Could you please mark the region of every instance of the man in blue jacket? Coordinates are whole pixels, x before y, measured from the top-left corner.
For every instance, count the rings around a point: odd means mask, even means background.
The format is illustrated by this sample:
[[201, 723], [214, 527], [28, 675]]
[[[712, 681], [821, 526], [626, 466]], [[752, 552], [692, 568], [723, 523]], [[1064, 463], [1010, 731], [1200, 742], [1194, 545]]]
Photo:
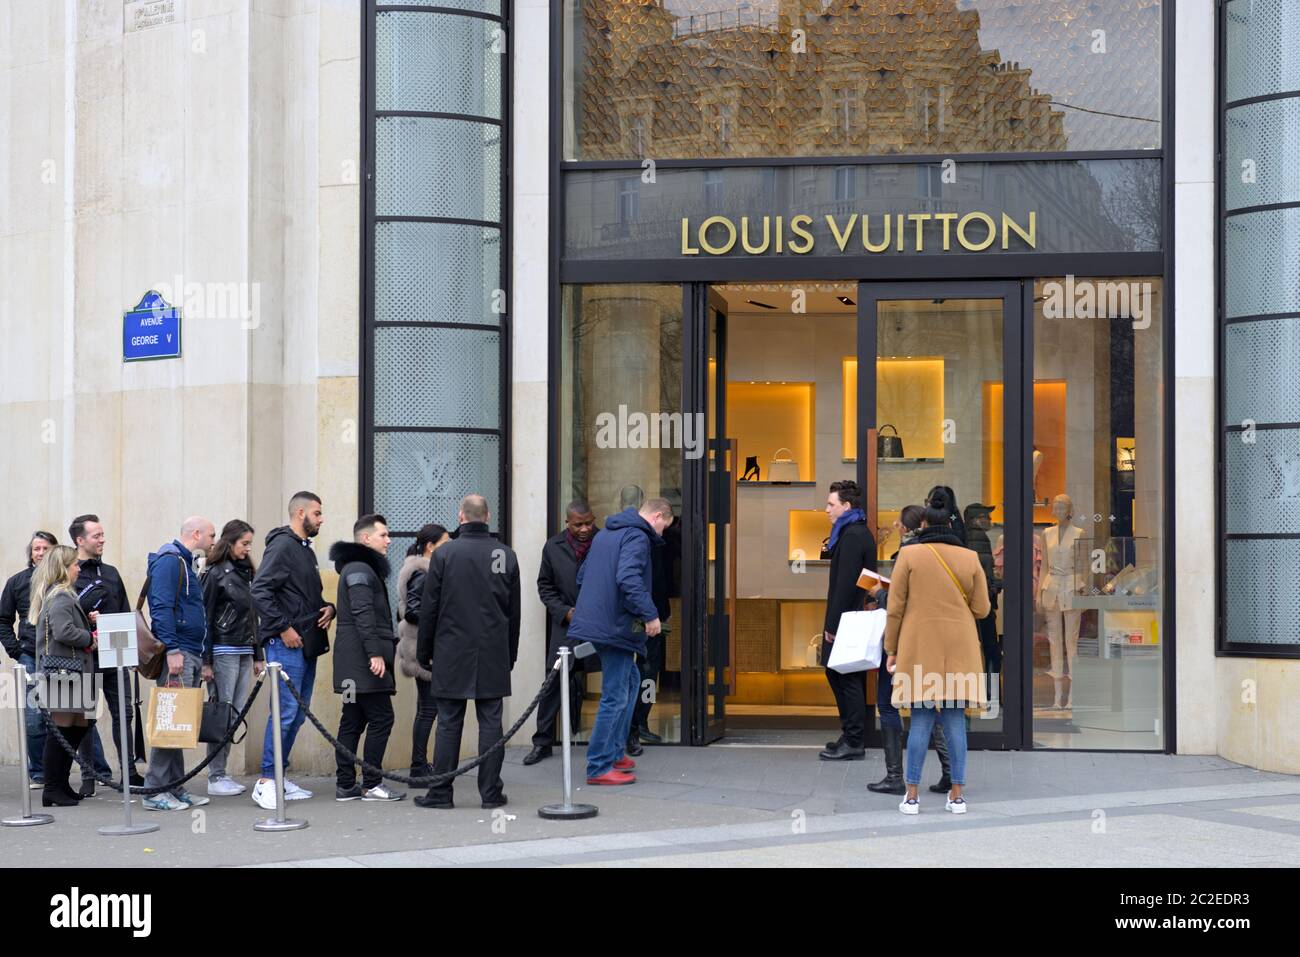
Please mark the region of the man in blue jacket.
[[[215, 529], [212, 522], [202, 517], [191, 517], [183, 524], [180, 537], [162, 546], [148, 557], [148, 601], [152, 633], [166, 648], [166, 668], [156, 681], [160, 687], [176, 684], [188, 688], [199, 687], [207, 622], [202, 585], [194, 567], [197, 556], [205, 554], [214, 543]], [[153, 747], [151, 751], [145, 782], [147, 788], [159, 787], [182, 778], [185, 774], [183, 749]], [[208, 798], [192, 796], [181, 786], [170, 792], [163, 792], [142, 801], [148, 810], [181, 810], [210, 803]]]
[[602, 667], [602, 694], [588, 747], [587, 782], [593, 785], [621, 785], [633, 783], [635, 763], [624, 754], [640, 684], [640, 672], [635, 663], [636, 655], [646, 655], [646, 637], [661, 633], [660, 616], [652, 597], [651, 549], [663, 544], [661, 535], [675, 518], [669, 501], [653, 497], [638, 509], [630, 507], [608, 518], [604, 529], [597, 533], [578, 575], [579, 594], [567, 635], [572, 643], [589, 641], [597, 647]]

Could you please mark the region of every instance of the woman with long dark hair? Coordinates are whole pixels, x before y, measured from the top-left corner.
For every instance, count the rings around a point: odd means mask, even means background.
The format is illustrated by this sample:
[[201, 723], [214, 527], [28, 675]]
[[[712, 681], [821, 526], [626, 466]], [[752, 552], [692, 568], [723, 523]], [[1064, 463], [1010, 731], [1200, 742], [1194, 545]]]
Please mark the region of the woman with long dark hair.
[[428, 777], [434, 772], [428, 762], [428, 744], [437, 714], [436, 705], [431, 689], [432, 674], [418, 664], [417, 651], [420, 605], [430, 558], [434, 550], [449, 540], [449, 531], [441, 524], [431, 523], [424, 526], [409, 549], [399, 572], [397, 584], [398, 604], [398, 664], [403, 674], [415, 680], [417, 691], [417, 711], [412, 730], [412, 753], [410, 773], [414, 777]]
[[[36, 661], [42, 673], [43, 703], [47, 708], [50, 720], [74, 752], [95, 724], [94, 715], [98, 704], [94, 687], [96, 641], [89, 618], [79, 604], [74, 587], [80, 569], [76, 549], [66, 546], [51, 546], [32, 577], [28, 622], [34, 626]], [[79, 803], [80, 795], [70, 789], [69, 778], [73, 759], [52, 732], [46, 736], [43, 758], [45, 778], [42, 799], [43, 806], [71, 807]]]
[[[202, 579], [207, 626], [204, 648], [202, 674], [219, 701], [228, 703], [238, 712], [244, 708], [255, 676], [261, 676], [265, 666], [263, 650], [258, 640], [257, 618], [253, 605], [251, 587], [255, 569], [250, 556], [254, 530], [247, 522], [235, 519], [226, 523], [218, 539], [208, 551]], [[214, 755], [208, 769], [208, 794], [212, 796], [236, 796], [247, 789], [227, 774], [228, 744], [220, 747], [209, 743], [208, 754]]]

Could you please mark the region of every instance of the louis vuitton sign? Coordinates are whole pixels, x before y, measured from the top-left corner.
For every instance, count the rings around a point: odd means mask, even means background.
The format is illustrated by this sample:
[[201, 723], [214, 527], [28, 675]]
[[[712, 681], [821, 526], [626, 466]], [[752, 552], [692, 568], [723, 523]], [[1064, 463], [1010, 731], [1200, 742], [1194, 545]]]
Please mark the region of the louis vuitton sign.
[[[1037, 211], [1030, 210], [1023, 225], [1004, 211], [997, 216], [984, 212], [924, 212], [872, 214], [824, 214], [825, 226], [838, 253], [856, 252], [883, 253], [889, 250], [920, 253], [952, 250], [954, 242], [965, 251], [978, 252], [997, 246], [1002, 250], [1010, 250], [1014, 241], [1030, 251], [1037, 247]], [[738, 247], [746, 255], [787, 252], [798, 255], [813, 253], [818, 239], [811, 229], [815, 217], [802, 213], [787, 218], [783, 216], [740, 217], [738, 222], [724, 215], [710, 215], [693, 225], [690, 217], [681, 217], [681, 255], [727, 255]]]

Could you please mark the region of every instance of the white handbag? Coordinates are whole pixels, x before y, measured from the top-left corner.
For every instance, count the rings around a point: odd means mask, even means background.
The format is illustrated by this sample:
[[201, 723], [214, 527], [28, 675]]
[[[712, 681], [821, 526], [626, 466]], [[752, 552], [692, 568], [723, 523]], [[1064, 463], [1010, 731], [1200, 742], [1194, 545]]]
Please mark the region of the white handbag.
[[[769, 466], [768, 481], [775, 483], [790, 483], [799, 481], [798, 463], [792, 458], [792, 454], [789, 448], [782, 447], [776, 451]], [[781, 453], [785, 453], [784, 458]]]
[[845, 612], [841, 616], [826, 666], [842, 674], [864, 671], [880, 668], [887, 613], [883, 608], [870, 611]]

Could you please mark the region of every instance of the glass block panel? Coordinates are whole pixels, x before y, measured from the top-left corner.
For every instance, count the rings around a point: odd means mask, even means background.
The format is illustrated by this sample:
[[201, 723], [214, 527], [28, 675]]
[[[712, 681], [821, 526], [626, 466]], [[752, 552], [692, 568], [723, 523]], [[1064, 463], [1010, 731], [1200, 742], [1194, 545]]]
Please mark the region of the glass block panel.
[[[1246, 419], [1261, 423], [1300, 421], [1300, 390], [1293, 385], [1300, 381], [1300, 318], [1254, 321], [1227, 325], [1225, 329], [1224, 352], [1224, 425], [1239, 425]], [[1285, 383], [1292, 387], [1279, 387]]]
[[461, 113], [498, 118], [502, 115], [501, 79], [503, 55], [492, 48], [505, 49], [501, 23], [480, 18], [417, 12], [394, 12], [378, 14], [376, 42], [376, 109], [387, 110]]
[[403, 117], [381, 117], [376, 120], [376, 213], [381, 216], [424, 216], [462, 218], [499, 222], [501, 215], [501, 128], [495, 125], [454, 119]]
[[502, 7], [501, 0], [379, 0], [378, 6], [415, 6], [419, 5], [461, 9], [468, 11], [498, 15], [502, 15]]
[[1226, 8], [1226, 39], [1225, 94], [1228, 101], [1274, 93], [1300, 90], [1300, 5], [1291, 0], [1232, 0]]
[[[1225, 204], [1228, 209], [1259, 205], [1300, 202], [1300, 97], [1257, 103], [1229, 110], [1225, 114], [1226, 151], [1225, 164]], [[1242, 182], [1247, 173], [1253, 174], [1253, 182]]]
[[[1227, 643], [1255, 643], [1289, 645], [1300, 643], [1300, 590], [1295, 587], [1294, 576], [1283, 571], [1300, 568], [1300, 539], [1252, 540], [1229, 540], [1226, 544], [1225, 595], [1225, 623], [1224, 638]], [[1262, 573], [1267, 569], [1280, 570], [1273, 574]]]
[[387, 556], [390, 566], [390, 573], [386, 581], [389, 595], [390, 607], [395, 617], [398, 612], [398, 600], [397, 583], [399, 574], [408, 549], [414, 541], [414, 536], [403, 536], [391, 535]]
[[1300, 430], [1265, 429], [1255, 431], [1252, 435], [1232, 431], [1225, 435], [1225, 509], [1227, 534], [1300, 533]]
[[406, 326], [375, 329], [375, 426], [500, 428], [501, 364], [501, 334], [480, 330]]
[[1300, 281], [1296, 280], [1300, 265], [1300, 208], [1252, 212], [1225, 219], [1225, 297], [1227, 318], [1274, 313], [1300, 312]]
[[445, 433], [379, 432], [374, 434], [374, 509], [387, 517], [393, 528], [415, 530], [429, 522], [438, 522], [450, 528], [455, 528], [460, 500], [468, 493], [483, 493], [493, 514], [493, 529], [500, 510], [500, 438], [496, 435]]
[[494, 293], [501, 288], [501, 231], [496, 228], [451, 223], [379, 222], [375, 227], [375, 317], [377, 321], [461, 322], [500, 325], [500, 314], [494, 310]]

